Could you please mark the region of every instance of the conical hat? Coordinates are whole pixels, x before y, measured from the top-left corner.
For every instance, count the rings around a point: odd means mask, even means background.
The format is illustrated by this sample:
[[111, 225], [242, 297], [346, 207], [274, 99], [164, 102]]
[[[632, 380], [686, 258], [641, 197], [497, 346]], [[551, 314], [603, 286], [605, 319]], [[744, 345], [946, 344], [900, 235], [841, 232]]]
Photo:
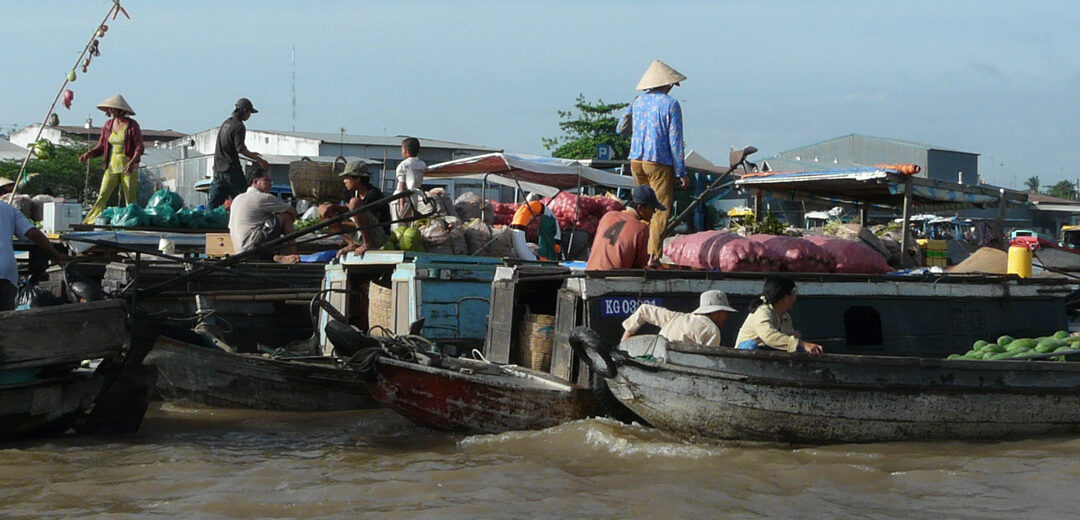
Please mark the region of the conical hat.
[[677, 83], [687, 79], [686, 77], [666, 64], [659, 60], [654, 60], [649, 67], [639, 82], [636, 88], [638, 90], [647, 90]]
[[122, 110], [132, 116], [136, 113], [121, 95], [117, 94], [98, 105], [97, 108], [103, 110], [107, 108], [112, 108]]
[[12, 186], [16, 183], [15, 182], [5, 177], [0, 177], [0, 189], [1, 189], [8, 186]]

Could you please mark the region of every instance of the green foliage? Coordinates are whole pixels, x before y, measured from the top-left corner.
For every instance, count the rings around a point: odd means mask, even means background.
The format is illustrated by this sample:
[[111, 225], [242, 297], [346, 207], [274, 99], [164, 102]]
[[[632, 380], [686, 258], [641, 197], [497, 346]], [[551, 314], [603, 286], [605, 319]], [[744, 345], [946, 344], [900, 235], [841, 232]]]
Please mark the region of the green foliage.
[[[20, 192], [32, 195], [47, 188], [52, 189], [55, 194], [67, 198], [81, 198], [86, 180], [86, 165], [79, 162], [78, 157], [88, 148], [82, 147], [55, 146], [44, 158], [32, 157], [27, 165], [26, 174], [38, 173], [38, 179], [26, 191], [20, 188]], [[104, 163], [100, 157], [90, 160], [90, 188], [95, 191], [100, 185], [104, 170]], [[18, 175], [22, 160], [16, 161], [0, 161], [0, 176], [15, 180]]]
[[1062, 180], [1048, 188], [1045, 193], [1051, 196], [1069, 200], [1078, 200], [1078, 193], [1075, 185], [1070, 180]]
[[1040, 184], [1040, 180], [1038, 176], [1033, 176], [1028, 178], [1025, 182], [1025, 186], [1028, 188], [1029, 192], [1035, 193], [1039, 193]]
[[629, 155], [630, 138], [616, 134], [616, 128], [621, 112], [628, 104], [624, 103], [605, 104], [601, 99], [594, 103], [589, 103], [582, 93], [578, 95], [574, 106], [576, 111], [557, 111], [560, 119], [559, 126], [565, 135], [553, 138], [542, 138], [542, 143], [547, 150], [551, 150], [553, 157], [573, 159], [590, 159], [595, 157], [597, 144], [607, 144], [613, 148], [616, 158], [625, 158]]

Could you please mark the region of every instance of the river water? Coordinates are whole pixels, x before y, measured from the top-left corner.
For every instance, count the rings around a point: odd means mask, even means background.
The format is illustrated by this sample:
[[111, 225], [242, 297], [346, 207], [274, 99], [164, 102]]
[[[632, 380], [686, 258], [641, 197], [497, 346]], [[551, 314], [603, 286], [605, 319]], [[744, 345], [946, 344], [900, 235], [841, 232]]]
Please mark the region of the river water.
[[578, 421], [542, 431], [479, 436], [452, 435], [416, 427], [388, 410], [308, 414], [258, 412], [184, 407], [154, 403], [139, 434], [114, 438], [74, 437], [0, 445], [0, 517], [7, 518], [500, 518], [951, 518], [1075, 518], [1079, 507], [1073, 494], [1080, 479], [1080, 439], [1058, 438], [996, 442], [893, 443], [812, 447], [743, 443], [689, 443], [643, 427], [602, 420]]

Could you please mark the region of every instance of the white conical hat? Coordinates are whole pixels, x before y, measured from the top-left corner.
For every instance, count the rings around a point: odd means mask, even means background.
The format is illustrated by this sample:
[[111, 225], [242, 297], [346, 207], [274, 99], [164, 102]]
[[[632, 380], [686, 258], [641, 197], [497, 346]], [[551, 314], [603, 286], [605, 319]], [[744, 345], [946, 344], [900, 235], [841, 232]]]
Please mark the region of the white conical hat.
[[136, 113], [121, 95], [117, 94], [101, 103], [96, 107], [104, 111], [105, 108], [112, 108], [122, 110], [132, 116]]
[[638, 90], [646, 90], [678, 83], [688, 78], [668, 65], [659, 60], [654, 60], [640, 80], [636, 88]]

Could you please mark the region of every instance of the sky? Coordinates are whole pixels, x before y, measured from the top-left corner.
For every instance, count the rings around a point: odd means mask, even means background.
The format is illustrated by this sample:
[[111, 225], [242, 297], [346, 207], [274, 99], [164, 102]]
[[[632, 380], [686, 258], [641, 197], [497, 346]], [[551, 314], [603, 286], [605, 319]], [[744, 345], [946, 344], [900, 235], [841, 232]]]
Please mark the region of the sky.
[[[1038, 176], [1044, 186], [1080, 177], [1077, 123], [1080, 118], [1080, 4], [1075, 2], [953, 1], [599, 1], [282, 1], [124, 0], [132, 19], [111, 20], [98, 57], [70, 88], [76, 93], [72, 109], [57, 108], [62, 124], [81, 125], [89, 115], [99, 125], [105, 116], [93, 107], [118, 91], [132, 104], [142, 127], [194, 132], [214, 127], [228, 116], [237, 97], [249, 97], [260, 111], [247, 124], [252, 129], [289, 130], [293, 127], [291, 50], [295, 46], [296, 130], [367, 135], [412, 135], [547, 156], [540, 139], [559, 135], [557, 111], [571, 108], [579, 92], [591, 101], [628, 102], [636, 95], [634, 87], [652, 59], [661, 59], [689, 78], [672, 92], [682, 105], [686, 146], [722, 164], [730, 147], [757, 146], [759, 160], [796, 147], [854, 133], [913, 141], [980, 154], [980, 176], [994, 184], [1020, 188], [1027, 177]], [[64, 77], [113, 0], [4, 2], [0, 6], [0, 132], [42, 121]]]

